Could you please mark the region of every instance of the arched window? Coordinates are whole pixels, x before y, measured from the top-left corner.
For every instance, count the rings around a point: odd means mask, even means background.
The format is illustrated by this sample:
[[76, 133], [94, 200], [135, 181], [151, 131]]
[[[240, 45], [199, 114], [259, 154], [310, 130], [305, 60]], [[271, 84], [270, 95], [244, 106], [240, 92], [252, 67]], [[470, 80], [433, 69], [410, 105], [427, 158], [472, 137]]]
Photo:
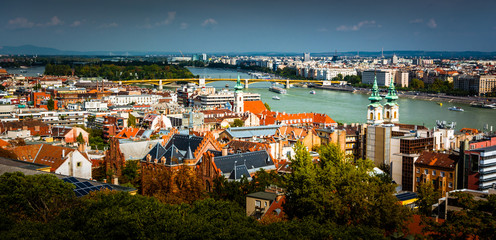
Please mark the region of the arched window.
[[395, 110], [394, 115], [395, 120], [397, 117], [397, 112]]
[[371, 121], [373, 118], [373, 113], [371, 111], [370, 116]]
[[386, 118], [388, 118], [389, 120], [390, 116], [390, 112], [388, 110], [386, 113]]
[[378, 116], [377, 120], [380, 120], [381, 119], [381, 115], [382, 114], [378, 113]]

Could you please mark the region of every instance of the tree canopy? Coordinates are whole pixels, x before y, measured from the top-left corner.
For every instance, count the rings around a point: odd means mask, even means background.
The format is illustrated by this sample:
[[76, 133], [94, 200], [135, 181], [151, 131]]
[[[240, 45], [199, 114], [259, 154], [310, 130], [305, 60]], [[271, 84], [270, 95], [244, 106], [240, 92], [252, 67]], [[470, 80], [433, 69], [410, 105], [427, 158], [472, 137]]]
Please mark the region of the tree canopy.
[[298, 143], [295, 147], [295, 156], [291, 161], [290, 165], [292, 172], [286, 179], [287, 195], [286, 204], [284, 208], [289, 217], [301, 219], [310, 217], [320, 222], [332, 222], [339, 225], [348, 226], [368, 226], [383, 230], [388, 234], [402, 229], [410, 214], [408, 210], [397, 203], [397, 198], [393, 195], [395, 186], [389, 182], [385, 182], [379, 177], [372, 174], [373, 164], [370, 160], [358, 160], [354, 162], [346, 158], [337, 145], [331, 144], [321, 146], [319, 150], [320, 160], [319, 164], [314, 164], [310, 155], [302, 144]]

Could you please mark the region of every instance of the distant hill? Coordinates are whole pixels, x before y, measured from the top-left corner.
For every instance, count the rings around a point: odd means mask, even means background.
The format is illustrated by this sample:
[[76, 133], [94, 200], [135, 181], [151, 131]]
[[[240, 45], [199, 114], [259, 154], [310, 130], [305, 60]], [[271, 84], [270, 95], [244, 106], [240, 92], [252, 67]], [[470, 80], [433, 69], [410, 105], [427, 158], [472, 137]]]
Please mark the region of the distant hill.
[[11, 55], [37, 55], [35, 54], [42, 55], [66, 55], [66, 52], [54, 48], [40, 47], [32, 45], [23, 45], [21, 46], [4, 46], [0, 47], [0, 54]]
[[[180, 56], [180, 52], [150, 51], [69, 51], [61, 50], [54, 48], [42, 47], [31, 45], [23, 45], [21, 46], [0, 46], [0, 54], [5, 55], [58, 55], [103, 56], [127, 56], [162, 55], [173, 55]], [[399, 50], [397, 51], [384, 51], [384, 56], [389, 57], [395, 54], [400, 57], [412, 57], [435, 58], [496, 58], [496, 52], [462, 51], [411, 51]], [[217, 52], [207, 54], [220, 55], [237, 56], [241, 55], [248, 56], [302, 56], [304, 53], [290, 52]], [[367, 51], [362, 52], [350, 51], [348, 52], [337, 52], [338, 56], [355, 56], [358, 54], [362, 57], [377, 57], [382, 55], [380, 51], [375, 52]], [[316, 57], [330, 57], [335, 55], [336, 53], [332, 52], [323, 52], [319, 53], [311, 53], [311, 56]], [[184, 53], [187, 55], [192, 55], [192, 53]]]

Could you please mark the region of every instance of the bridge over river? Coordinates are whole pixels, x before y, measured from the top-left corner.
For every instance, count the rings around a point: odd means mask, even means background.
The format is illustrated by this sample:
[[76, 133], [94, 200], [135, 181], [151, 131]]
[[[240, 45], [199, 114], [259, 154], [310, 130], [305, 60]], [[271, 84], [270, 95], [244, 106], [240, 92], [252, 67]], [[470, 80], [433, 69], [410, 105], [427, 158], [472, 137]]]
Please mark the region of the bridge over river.
[[[119, 81], [119, 85], [125, 85], [139, 83], [144, 83], [157, 85], [161, 91], [164, 85], [170, 84], [178, 82], [185, 82], [198, 84], [200, 86], [204, 86], [209, 83], [221, 81], [232, 81], [234, 82], [238, 80], [235, 78], [186, 78], [182, 79], [153, 79], [131, 80], [123, 80]], [[323, 85], [324, 81], [327, 83], [331, 83], [336, 84], [340, 82], [338, 81], [316, 80], [310, 80], [276, 79], [242, 79], [245, 88], [249, 88], [249, 84], [254, 83], [260, 82], [264, 82], [279, 83], [285, 85], [286, 88], [289, 88], [291, 84], [298, 83], [310, 83], [319, 85]]]

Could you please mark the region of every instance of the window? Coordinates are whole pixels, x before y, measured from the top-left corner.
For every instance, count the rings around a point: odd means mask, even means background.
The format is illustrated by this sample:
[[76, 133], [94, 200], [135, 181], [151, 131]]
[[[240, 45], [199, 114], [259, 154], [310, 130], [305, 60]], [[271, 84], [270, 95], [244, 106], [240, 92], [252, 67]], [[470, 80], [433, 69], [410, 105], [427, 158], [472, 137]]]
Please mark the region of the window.
[[264, 206], [267, 207], [267, 202], [264, 202]]
[[436, 176], [436, 170], [433, 170], [432, 173], [433, 176]]
[[77, 162], [77, 167], [81, 167], [82, 163], [81, 162]]
[[445, 177], [445, 172], [440, 172], [440, 176], [443, 177]]
[[449, 188], [452, 188], [453, 187], [452, 182], [449, 182], [448, 185]]
[[428, 175], [429, 173], [428, 169], [425, 169], [424, 172], [424, 174]]
[[261, 201], [260, 200], [256, 200], [255, 203], [255, 207], [261, 207]]
[[420, 178], [418, 177], [416, 177], [416, 182], [420, 182]]
[[420, 169], [418, 167], [416, 170], [416, 173], [420, 173]]
[[449, 173], [449, 178], [453, 178], [453, 173]]

